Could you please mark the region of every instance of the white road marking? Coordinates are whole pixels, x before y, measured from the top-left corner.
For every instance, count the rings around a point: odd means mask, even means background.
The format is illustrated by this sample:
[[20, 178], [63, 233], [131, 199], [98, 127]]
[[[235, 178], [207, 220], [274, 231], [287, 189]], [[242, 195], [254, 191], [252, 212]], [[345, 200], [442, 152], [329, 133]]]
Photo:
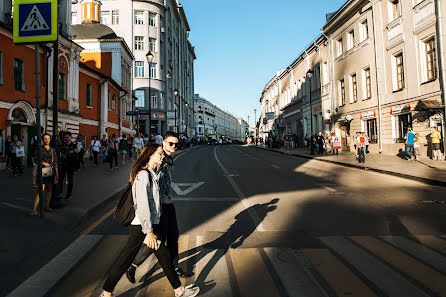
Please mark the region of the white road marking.
[[273, 167], [277, 169], [280, 169], [280, 167], [276, 165], [270, 165]]
[[39, 297], [44, 296], [82, 259], [90, 250], [94, 248], [103, 237], [102, 235], [85, 235], [81, 236], [53, 259], [30, 277], [10, 293], [6, 297], [13, 297], [34, 296]]
[[[173, 183], [172, 181], [171, 185], [172, 189], [176, 192], [176, 194], [181, 196], [189, 194], [191, 192], [199, 187], [205, 183], [206, 182], [188, 183]], [[187, 189], [183, 190], [182, 190], [178, 187], [188, 187]]]
[[30, 212], [31, 210], [32, 209], [23, 207], [8, 203], [4, 202], [2, 202], [0, 203], [6, 206], [20, 210], [27, 212]]
[[220, 198], [204, 198], [200, 197], [196, 198], [186, 197], [173, 197], [174, 202], [175, 201], [179, 201], [196, 202], [237, 202], [241, 200], [238, 198], [224, 198], [226, 197]]
[[255, 160], [261, 160], [248, 154], [240, 150], [233, 148], [234, 150], [239, 152], [250, 158], [254, 159]]
[[263, 226], [262, 222], [256, 212], [252, 209], [250, 204], [246, 197], [243, 193], [230, 175], [226, 168], [223, 165], [219, 159], [216, 152], [217, 147], [215, 147], [214, 150], [214, 156], [217, 162], [235, 191], [239, 197], [243, 205], [248, 211], [249, 214], [253, 220], [257, 227], [256, 226], [257, 231], [262, 232], [266, 231], [265, 227]]

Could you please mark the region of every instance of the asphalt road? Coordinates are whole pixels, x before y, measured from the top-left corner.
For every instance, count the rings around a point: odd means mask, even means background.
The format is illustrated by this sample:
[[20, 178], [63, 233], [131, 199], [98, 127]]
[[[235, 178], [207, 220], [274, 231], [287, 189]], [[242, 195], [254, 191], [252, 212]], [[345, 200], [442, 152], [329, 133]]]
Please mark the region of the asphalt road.
[[[387, 175], [353, 169], [314, 160], [309, 160], [244, 146], [222, 145], [194, 147], [175, 161], [173, 192], [181, 235], [180, 248], [184, 268], [195, 272], [195, 277], [183, 281], [196, 283], [202, 288], [203, 296], [446, 296], [446, 240], [443, 236], [446, 232], [446, 204], [445, 189]], [[108, 271], [125, 243], [127, 230], [115, 223], [107, 209], [95, 219], [91, 228], [78, 238], [79, 246], [75, 250], [86, 250], [60, 280], [48, 285], [49, 296], [97, 296]], [[156, 265], [156, 259], [152, 257], [137, 272], [137, 285], [132, 285], [123, 277], [114, 293], [118, 296], [173, 296], [172, 291]], [[50, 270], [59, 270], [57, 263], [50, 263]], [[57, 262], [63, 262], [65, 254]]]

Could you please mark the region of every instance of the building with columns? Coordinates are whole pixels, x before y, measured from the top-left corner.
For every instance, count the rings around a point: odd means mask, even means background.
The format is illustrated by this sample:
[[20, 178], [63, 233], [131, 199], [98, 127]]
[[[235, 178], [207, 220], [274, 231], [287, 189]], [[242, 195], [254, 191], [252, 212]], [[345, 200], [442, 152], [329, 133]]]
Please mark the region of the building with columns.
[[[134, 106], [144, 115], [139, 116], [138, 125], [139, 131], [145, 134], [154, 133], [164, 133], [169, 129], [194, 136], [195, 127], [193, 114], [194, 106], [194, 60], [196, 59], [194, 49], [188, 39], [190, 28], [183, 7], [178, 1], [172, 0], [123, 0], [121, 1], [103, 1], [98, 12], [100, 23], [109, 26], [118, 36], [122, 36], [130, 48], [131, 53], [134, 57], [132, 79], [133, 94], [137, 99]], [[81, 10], [83, 1], [74, 0], [72, 6], [72, 24], [78, 24], [85, 11]], [[146, 56], [149, 51], [153, 54], [153, 60], [149, 63]], [[152, 114], [149, 115], [149, 103]], [[151, 117], [151, 124], [148, 123]]]

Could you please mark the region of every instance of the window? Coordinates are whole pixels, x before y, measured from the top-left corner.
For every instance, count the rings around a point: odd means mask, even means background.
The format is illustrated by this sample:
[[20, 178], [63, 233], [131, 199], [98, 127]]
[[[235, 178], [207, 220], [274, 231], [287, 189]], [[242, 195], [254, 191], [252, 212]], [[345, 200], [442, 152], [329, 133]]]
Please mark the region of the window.
[[362, 70], [363, 74], [363, 100], [366, 100], [371, 98], [371, 82], [370, 67], [368, 67]]
[[144, 37], [142, 36], [135, 36], [134, 49], [137, 50], [144, 50]]
[[25, 91], [24, 72], [24, 63], [22, 60], [18, 59], [14, 59], [14, 74], [15, 88], [16, 90]]
[[92, 88], [91, 84], [87, 84], [86, 89], [86, 106], [91, 107], [92, 107]]
[[135, 90], [135, 96], [137, 99], [135, 103], [135, 107], [145, 107], [145, 91], [143, 90]]
[[156, 63], [150, 63], [150, 77], [152, 78], [156, 78]]
[[94, 10], [94, 14], [93, 18], [97, 20], [98, 18], [98, 5], [96, 4], [93, 5]]
[[342, 40], [343, 42], [342, 38], [339, 38], [336, 43], [337, 57], [341, 56], [343, 53], [343, 47]]
[[404, 72], [403, 57], [402, 53], [399, 53], [393, 56], [393, 64], [394, 68], [393, 73], [393, 82], [394, 80], [393, 87], [394, 91], [398, 91], [403, 89], [404, 87]]
[[135, 24], [144, 24], [144, 11], [135, 11]]
[[149, 26], [156, 26], [156, 14], [154, 13], [149, 13]]
[[430, 39], [424, 43], [426, 56], [425, 55], [426, 67], [426, 75], [427, 81], [433, 80], [436, 79], [436, 61], [435, 44], [435, 40], [436, 39], [432, 38]]
[[3, 71], [3, 54], [4, 53], [0, 52], [0, 85], [3, 85], [4, 84]]
[[395, 20], [400, 17], [400, 4], [399, 0], [389, 0], [388, 4], [389, 22], [391, 22]]
[[343, 78], [339, 80], [339, 84], [340, 98], [340, 106], [344, 106], [345, 104], [345, 85], [344, 78]]
[[135, 72], [134, 76], [137, 77], [144, 77], [144, 62], [142, 61], [135, 61]]
[[348, 50], [352, 49], [355, 45], [355, 40], [354, 40], [355, 38], [354, 29], [350, 31], [347, 36], [348, 37], [347, 42], [347, 48]]
[[77, 24], [78, 22], [77, 16], [77, 12], [75, 11], [73, 11], [71, 15], [72, 23], [73, 24]]
[[112, 10], [112, 24], [115, 25], [119, 24], [119, 12], [118, 10], [114, 10], [113, 12]]
[[371, 119], [366, 121], [366, 126], [367, 135], [369, 138], [369, 142], [372, 143], [376, 143], [378, 142], [377, 129], [377, 123], [376, 119]]
[[90, 3], [87, 3], [86, 7], [87, 11], [87, 19], [90, 19], [90, 15], [91, 5]]
[[151, 100], [152, 106], [150, 107], [154, 108], [158, 108], [158, 104], [157, 97], [156, 95], [153, 95], [151, 96]]
[[355, 73], [350, 76], [351, 90], [351, 98], [350, 102], [353, 103], [357, 102], [357, 78], [356, 73]]
[[111, 94], [109, 89], [108, 91], [108, 102], [107, 100], [108, 104], [108, 110], [111, 110], [112, 103], [111, 102]]
[[367, 19], [362, 22], [361, 22], [359, 27], [360, 31], [360, 35], [359, 37], [361, 42], [369, 38], [368, 26], [368, 22]]
[[116, 107], [116, 96], [114, 93], [112, 96], [112, 109], [115, 109]]
[[105, 25], [111, 24], [111, 16], [110, 11], [101, 11], [100, 23], [103, 24], [107, 24]]
[[66, 85], [66, 75], [63, 73], [59, 73], [59, 99], [62, 100], [66, 100], [66, 91], [65, 93]]
[[154, 52], [156, 52], [156, 39], [154, 38], [149, 38], [149, 51]]

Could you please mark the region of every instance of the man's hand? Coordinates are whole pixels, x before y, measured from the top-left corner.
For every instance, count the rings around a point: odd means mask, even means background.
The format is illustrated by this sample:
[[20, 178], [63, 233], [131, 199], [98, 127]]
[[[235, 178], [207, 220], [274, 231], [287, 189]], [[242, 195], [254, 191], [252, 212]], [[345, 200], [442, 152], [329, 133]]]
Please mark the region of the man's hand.
[[145, 244], [150, 248], [156, 250], [158, 249], [157, 242], [157, 236], [152, 232], [148, 233], [147, 233], [145, 238], [144, 243]]

